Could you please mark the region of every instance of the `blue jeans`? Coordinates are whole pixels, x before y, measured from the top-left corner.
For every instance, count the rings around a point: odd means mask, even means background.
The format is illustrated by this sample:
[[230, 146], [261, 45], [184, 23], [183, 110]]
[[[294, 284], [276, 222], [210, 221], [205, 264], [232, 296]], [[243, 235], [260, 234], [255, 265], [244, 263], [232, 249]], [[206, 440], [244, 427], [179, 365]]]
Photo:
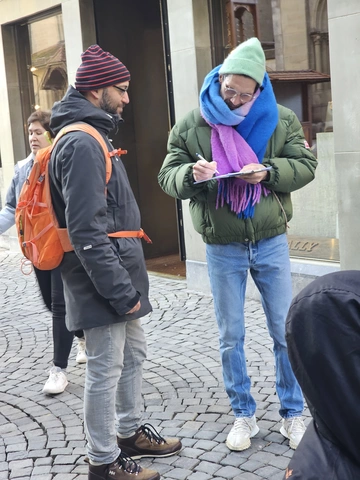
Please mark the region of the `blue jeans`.
[[141, 423], [143, 402], [141, 392], [143, 363], [146, 357], [146, 343], [145, 336], [140, 319], [84, 330], [86, 345], [87, 363], [85, 379], [84, 404], [84, 422], [88, 454], [91, 461], [101, 464], [108, 464], [113, 462], [118, 456], [120, 452], [116, 440], [117, 430], [121, 436], [128, 436], [134, 433]]
[[254, 243], [232, 243], [224, 245], [206, 245], [206, 251], [209, 274], [220, 338], [220, 352], [225, 386], [235, 417], [250, 417], [255, 414], [256, 403], [250, 392], [251, 382], [247, 372], [244, 348], [245, 332], [244, 306], [247, 275], [249, 270], [260, 293], [270, 335], [273, 341], [276, 373], [276, 389], [280, 402], [280, 415], [285, 418], [301, 415], [304, 407], [302, 392], [293, 373], [288, 357], [285, 335], [285, 323], [292, 297], [290, 262], [286, 235], [283, 234]]

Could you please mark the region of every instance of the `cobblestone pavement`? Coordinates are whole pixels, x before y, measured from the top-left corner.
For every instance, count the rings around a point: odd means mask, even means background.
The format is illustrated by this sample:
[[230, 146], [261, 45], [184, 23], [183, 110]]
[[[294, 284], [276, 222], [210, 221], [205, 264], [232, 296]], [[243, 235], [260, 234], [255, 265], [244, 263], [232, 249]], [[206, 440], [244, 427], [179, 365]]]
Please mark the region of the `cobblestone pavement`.
[[[280, 480], [292, 454], [286, 441], [279, 433], [280, 423], [278, 399], [275, 394], [272, 344], [266, 329], [263, 311], [259, 302], [249, 301], [246, 306], [247, 332], [246, 350], [249, 370], [252, 380], [252, 391], [257, 402], [257, 415], [260, 432], [252, 441], [251, 448], [243, 452], [229, 452], [224, 442], [234, 420], [223, 385], [219, 358], [217, 333], [211, 297], [188, 291], [185, 281], [150, 275], [151, 295], [154, 310], [152, 314], [144, 319], [149, 351], [144, 373], [145, 420], [157, 427], [164, 436], [180, 436], [184, 447], [179, 455], [154, 461], [146, 459], [141, 462], [143, 466], [150, 466], [159, 471], [163, 479], [192, 480], [224, 479], [245, 480]], [[67, 371], [70, 384], [63, 394], [50, 397], [41, 393], [52, 359], [51, 318], [41, 301], [34, 275], [24, 276], [20, 270], [20, 256], [0, 249], [0, 479], [23, 480], [87, 480], [87, 467], [84, 463], [85, 445], [82, 416], [82, 403], [85, 366], [76, 364], [74, 346]], [[306, 424], [310, 413], [306, 412]]]

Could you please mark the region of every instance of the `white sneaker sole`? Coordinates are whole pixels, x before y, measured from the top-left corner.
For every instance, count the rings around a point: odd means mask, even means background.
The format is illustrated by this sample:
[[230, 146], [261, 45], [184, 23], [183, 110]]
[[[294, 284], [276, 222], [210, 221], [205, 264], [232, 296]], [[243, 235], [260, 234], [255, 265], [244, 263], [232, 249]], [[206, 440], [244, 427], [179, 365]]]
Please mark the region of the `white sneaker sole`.
[[242, 444], [238, 446], [233, 446], [227, 439], [226, 441], [226, 445], [230, 450], [235, 451], [242, 451], [247, 449], [251, 446], [251, 442], [250, 438], [254, 437], [259, 431], [259, 427], [256, 425], [254, 429], [252, 431], [249, 438], [242, 443]]

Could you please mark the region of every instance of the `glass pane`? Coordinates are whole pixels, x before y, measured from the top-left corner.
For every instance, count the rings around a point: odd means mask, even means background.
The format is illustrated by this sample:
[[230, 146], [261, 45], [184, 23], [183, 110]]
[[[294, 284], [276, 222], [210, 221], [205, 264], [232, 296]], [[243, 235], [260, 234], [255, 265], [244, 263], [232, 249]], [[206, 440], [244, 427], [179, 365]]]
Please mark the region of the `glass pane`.
[[63, 15], [59, 14], [29, 24], [29, 31], [31, 62], [29, 68], [33, 76], [34, 96], [34, 102], [33, 109], [51, 109], [55, 101], [60, 100], [66, 91], [68, 85], [62, 16]]

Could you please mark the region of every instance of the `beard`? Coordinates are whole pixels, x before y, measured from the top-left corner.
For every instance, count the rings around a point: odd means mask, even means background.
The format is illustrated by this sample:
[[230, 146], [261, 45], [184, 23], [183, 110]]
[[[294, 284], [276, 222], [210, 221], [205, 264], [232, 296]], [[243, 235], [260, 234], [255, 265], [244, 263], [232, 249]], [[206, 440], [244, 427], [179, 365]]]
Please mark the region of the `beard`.
[[106, 88], [103, 91], [102, 96], [99, 107], [106, 112], [111, 114], [116, 115], [117, 113], [118, 106], [114, 106], [111, 101], [110, 97]]

